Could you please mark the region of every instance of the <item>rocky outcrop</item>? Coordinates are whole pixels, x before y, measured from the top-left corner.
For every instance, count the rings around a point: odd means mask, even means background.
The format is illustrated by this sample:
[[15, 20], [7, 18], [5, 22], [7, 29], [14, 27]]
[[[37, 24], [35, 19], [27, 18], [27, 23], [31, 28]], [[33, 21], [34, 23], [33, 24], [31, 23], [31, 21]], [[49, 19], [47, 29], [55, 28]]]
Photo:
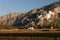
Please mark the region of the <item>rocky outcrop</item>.
[[25, 28], [32, 27], [32, 25], [35, 29], [37, 25], [38, 27], [37, 28], [44, 26], [48, 27], [46, 26], [50, 25], [51, 22], [54, 21], [55, 18], [60, 18], [60, 2], [56, 2], [54, 3], [53, 3], [49, 5], [43, 7], [39, 9], [34, 9], [26, 13], [13, 13], [12, 15], [12, 13], [8, 15], [0, 17], [0, 24], [7, 24], [15, 26], [18, 26], [18, 28]]
[[20, 13], [22, 14], [18, 13], [10, 13], [10, 14], [0, 17], [0, 24], [6, 25], [4, 24], [12, 25], [15, 21], [18, 16], [22, 16], [24, 14]]

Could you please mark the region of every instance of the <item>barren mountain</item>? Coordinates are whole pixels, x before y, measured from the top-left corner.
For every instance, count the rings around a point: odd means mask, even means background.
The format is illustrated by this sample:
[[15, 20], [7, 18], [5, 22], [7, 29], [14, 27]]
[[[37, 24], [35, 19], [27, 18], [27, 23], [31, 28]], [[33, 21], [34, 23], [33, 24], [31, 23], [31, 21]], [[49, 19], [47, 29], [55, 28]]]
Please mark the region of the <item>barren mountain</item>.
[[10, 13], [10, 14], [0, 17], [0, 24], [6, 25], [4, 24], [12, 25], [15, 21], [18, 16], [22, 16], [24, 14], [22, 13]]
[[56, 2], [49, 5], [47, 5], [39, 9], [34, 9], [28, 12], [23, 14], [24, 13], [12, 13], [5, 16], [0, 17], [0, 24], [6, 24], [16, 26], [20, 26], [17, 28], [28, 28], [33, 26], [35, 28], [44, 27], [42, 26], [48, 27], [50, 25], [51, 28], [51, 22], [54, 21], [56, 20], [54, 19], [59, 19], [60, 21], [60, 2]]

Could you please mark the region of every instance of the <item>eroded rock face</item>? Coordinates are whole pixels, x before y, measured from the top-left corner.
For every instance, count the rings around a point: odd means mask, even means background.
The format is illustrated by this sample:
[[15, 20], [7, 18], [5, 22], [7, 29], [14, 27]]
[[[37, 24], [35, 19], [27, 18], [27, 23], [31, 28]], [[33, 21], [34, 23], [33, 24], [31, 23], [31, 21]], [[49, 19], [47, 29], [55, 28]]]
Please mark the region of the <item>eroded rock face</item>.
[[[13, 13], [5, 16], [0, 17], [0, 24], [9, 24], [9, 25], [14, 25], [14, 26], [24, 26], [20, 28], [26, 27], [27, 28], [32, 26], [46, 26], [47, 25], [48, 26], [50, 24], [50, 22], [52, 22], [54, 20], [54, 18], [56, 18], [56, 15], [57, 17], [60, 17], [60, 2], [57, 2], [50, 5], [48, 5], [41, 8], [40, 9], [34, 9], [26, 13]], [[49, 13], [49, 11], [52, 11]], [[53, 13], [51, 14], [51, 13]], [[54, 14], [54, 15], [53, 15]], [[38, 17], [39, 16], [39, 17]], [[47, 24], [48, 24], [48, 25]]]
[[10, 25], [14, 23], [17, 17], [23, 15], [19, 13], [12, 13], [10, 14], [9, 14], [5, 16], [0, 17], [0, 24], [6, 24]]

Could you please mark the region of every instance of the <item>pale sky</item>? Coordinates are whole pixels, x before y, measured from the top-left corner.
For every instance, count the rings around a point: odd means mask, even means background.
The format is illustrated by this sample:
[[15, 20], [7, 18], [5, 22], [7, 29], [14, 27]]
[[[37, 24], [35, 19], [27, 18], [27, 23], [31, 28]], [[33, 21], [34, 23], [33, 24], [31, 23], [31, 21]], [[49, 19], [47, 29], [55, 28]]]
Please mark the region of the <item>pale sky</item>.
[[45, 5], [51, 4], [51, 3], [59, 1], [60, 0], [0, 0], [0, 16], [2, 16], [12, 12], [27, 12], [35, 8], [40, 8]]

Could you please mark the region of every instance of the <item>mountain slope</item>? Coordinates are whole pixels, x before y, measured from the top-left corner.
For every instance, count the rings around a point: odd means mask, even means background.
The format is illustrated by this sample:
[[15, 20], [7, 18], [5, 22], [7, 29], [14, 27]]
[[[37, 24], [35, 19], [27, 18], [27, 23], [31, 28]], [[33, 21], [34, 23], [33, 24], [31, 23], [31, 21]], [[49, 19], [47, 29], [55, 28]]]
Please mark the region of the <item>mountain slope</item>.
[[22, 13], [13, 13], [0, 17], [0, 24], [6, 25], [4, 24], [6, 24], [10, 25], [13, 24], [18, 16], [22, 16], [24, 14]]
[[51, 27], [51, 24], [49, 24], [57, 19], [59, 19], [60, 21], [60, 2], [56, 2], [54, 3], [53, 3], [49, 5], [47, 5], [39, 9], [34, 9], [26, 13], [16, 13], [12, 14], [14, 13], [1, 17], [0, 18], [0, 24], [6, 24], [16, 26], [18, 26], [18, 28], [28, 28], [33, 26], [35, 28], [46, 27], [50, 26], [48, 27]]

